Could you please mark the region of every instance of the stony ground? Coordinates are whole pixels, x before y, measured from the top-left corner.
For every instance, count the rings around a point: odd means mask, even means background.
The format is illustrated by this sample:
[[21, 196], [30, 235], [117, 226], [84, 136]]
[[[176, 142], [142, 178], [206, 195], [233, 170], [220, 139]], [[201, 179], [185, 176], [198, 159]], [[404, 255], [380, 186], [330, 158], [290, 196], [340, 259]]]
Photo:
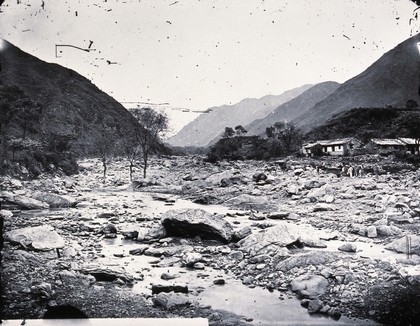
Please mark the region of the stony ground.
[[[141, 169], [136, 170], [134, 182], [128, 181], [128, 169], [124, 160], [116, 160], [111, 164], [104, 182], [99, 161], [87, 160], [81, 163], [82, 171], [76, 176], [43, 176], [37, 180], [24, 181], [8, 178], [2, 178], [4, 234], [15, 229], [50, 224], [65, 241], [59, 258], [55, 250], [40, 251], [5, 240], [2, 252], [2, 317], [7, 318], [41, 318], [49, 307], [69, 304], [81, 310], [90, 317], [155, 317], [162, 316], [205, 317], [214, 325], [232, 325], [249, 324], [252, 319], [215, 310], [189, 299], [198, 293], [170, 295], [158, 294], [135, 294], [128, 290], [132, 282], [141, 282], [147, 268], [132, 276], [121, 270], [101, 270], [95, 274], [88, 271], [85, 265], [100, 262], [104, 255], [102, 240], [106, 237], [129, 237], [136, 231], [137, 254], [157, 257], [155, 266], [185, 266], [191, 269], [221, 270], [250, 287], [260, 287], [279, 292], [280, 298], [298, 295], [310, 313], [327, 314], [335, 318], [342, 315], [373, 319], [385, 324], [413, 325], [420, 311], [419, 287], [420, 241], [419, 230], [420, 202], [419, 198], [420, 172], [379, 157], [363, 157], [356, 161], [289, 159], [276, 162], [225, 162], [215, 165], [204, 162], [201, 158], [174, 157], [154, 159], [146, 179], [140, 177]], [[161, 224], [161, 212], [151, 212], [147, 201], [134, 202], [127, 189], [155, 194], [155, 199], [170, 205], [181, 198], [207, 205], [222, 205], [232, 209], [221, 217], [230, 223], [236, 238], [226, 243], [207, 241], [199, 237], [192, 238], [167, 235]], [[52, 203], [44, 194], [55, 194], [71, 200], [69, 204], [77, 204], [76, 208], [28, 214], [16, 205], [10, 205], [12, 195]], [[364, 165], [363, 174], [353, 178], [341, 172], [343, 164]], [[407, 254], [407, 240], [412, 244]], [[123, 253], [121, 262], [128, 258]]]

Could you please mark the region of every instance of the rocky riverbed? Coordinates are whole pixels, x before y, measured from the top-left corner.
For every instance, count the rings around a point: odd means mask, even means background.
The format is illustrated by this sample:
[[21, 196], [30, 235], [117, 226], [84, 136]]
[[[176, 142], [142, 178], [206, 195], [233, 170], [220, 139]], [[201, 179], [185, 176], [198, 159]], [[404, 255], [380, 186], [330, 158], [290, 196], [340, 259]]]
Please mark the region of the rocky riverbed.
[[[81, 172], [74, 176], [43, 176], [36, 180], [26, 181], [5, 177], [1, 178], [1, 190], [4, 245], [2, 251], [2, 319], [41, 318], [46, 314], [74, 307], [89, 318], [130, 317], [205, 317], [213, 325], [276, 325], [280, 319], [287, 324], [375, 324], [409, 325], [418, 320], [420, 309], [420, 201], [419, 197], [420, 171], [399, 168], [397, 173], [391, 162], [380, 165], [378, 158], [365, 162], [366, 174], [354, 178], [340, 174], [342, 162], [338, 160], [289, 159], [275, 162], [223, 162], [216, 165], [204, 162], [201, 158], [168, 157], [156, 159], [152, 162], [148, 178], [135, 177], [133, 182], [129, 181], [127, 163], [115, 159], [109, 168], [107, 178], [103, 181], [100, 161], [91, 159], [80, 162]], [[290, 314], [272, 313], [276, 309]]]

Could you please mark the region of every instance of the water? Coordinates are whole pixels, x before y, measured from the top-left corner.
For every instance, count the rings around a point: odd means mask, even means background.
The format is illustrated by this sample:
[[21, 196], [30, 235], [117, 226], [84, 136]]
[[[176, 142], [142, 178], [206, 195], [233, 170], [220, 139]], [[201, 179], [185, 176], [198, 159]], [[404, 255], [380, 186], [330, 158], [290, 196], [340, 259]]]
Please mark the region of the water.
[[[122, 267], [138, 279], [129, 290], [138, 293], [151, 294], [151, 284], [186, 284], [194, 295], [190, 295], [192, 299], [204, 305], [209, 305], [216, 309], [221, 309], [253, 319], [250, 325], [274, 326], [281, 325], [375, 325], [372, 321], [350, 319], [343, 316], [338, 321], [323, 315], [309, 315], [306, 309], [300, 306], [300, 302], [295, 298], [284, 295], [280, 300], [281, 292], [276, 291], [272, 292], [261, 288], [250, 288], [244, 285], [239, 281], [219, 270], [215, 270], [208, 267], [203, 271], [187, 269], [181, 266], [154, 268], [151, 264], [160, 258], [141, 255], [137, 256], [128, 255], [130, 250], [137, 248], [142, 245], [134, 241], [118, 239], [105, 239], [100, 242], [103, 246], [101, 253], [104, 257], [98, 258], [97, 262], [105, 265]], [[95, 203], [95, 207], [104, 207], [111, 211], [115, 202], [119, 205], [123, 202], [129, 203], [128, 210], [131, 214], [139, 213], [157, 218], [163, 213], [171, 209], [190, 208], [203, 209], [212, 214], [234, 215], [235, 211], [226, 207], [215, 205], [203, 205], [195, 204], [187, 200], [178, 199], [171, 205], [162, 201], [153, 200], [148, 194], [129, 191], [119, 191], [115, 192], [91, 192], [85, 194], [88, 201]], [[356, 244], [361, 251], [357, 254], [374, 258], [387, 258], [390, 254], [397, 256], [405, 256], [384, 250], [382, 246], [360, 242]], [[91, 207], [84, 208], [27, 213], [39, 216], [43, 214], [48, 220], [48, 216], [58, 216], [67, 211], [92, 214]], [[241, 222], [240, 227], [252, 224], [246, 217], [229, 217], [225, 218], [231, 222], [236, 220]], [[167, 281], [159, 279], [163, 272], [178, 274], [179, 278]], [[327, 241], [328, 250], [335, 250], [344, 242], [340, 241]], [[128, 229], [140, 224], [137, 222], [125, 222], [118, 225], [119, 229]], [[226, 285], [214, 285], [213, 280], [217, 278], [222, 278], [226, 281]], [[283, 221], [270, 221], [270, 223], [288, 223]], [[113, 254], [123, 254], [122, 258], [117, 257]], [[106, 221], [102, 220], [101, 225]]]

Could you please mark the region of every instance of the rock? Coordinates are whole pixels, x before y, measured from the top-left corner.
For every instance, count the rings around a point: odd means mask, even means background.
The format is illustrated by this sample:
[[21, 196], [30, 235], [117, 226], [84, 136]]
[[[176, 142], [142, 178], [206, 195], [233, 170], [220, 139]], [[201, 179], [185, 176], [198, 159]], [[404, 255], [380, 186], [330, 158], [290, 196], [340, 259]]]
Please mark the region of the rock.
[[188, 293], [188, 286], [186, 285], [174, 285], [152, 284], [152, 294], [158, 294], [163, 292], [167, 293], [171, 292], [180, 293]]
[[367, 232], [367, 236], [370, 238], [376, 238], [377, 236], [377, 231], [376, 226], [368, 226], [366, 230]]
[[119, 279], [127, 283], [131, 283], [134, 281], [134, 277], [128, 273], [122, 268], [105, 266], [93, 265], [86, 265], [80, 267], [80, 272], [84, 274], [88, 274], [93, 276], [98, 281], [103, 281], [110, 282], [115, 281]]
[[7, 219], [7, 218], [11, 218], [13, 215], [13, 213], [11, 211], [7, 210], [0, 210], [0, 218]]
[[8, 192], [0, 192], [0, 198], [3, 198], [4, 201], [18, 206], [21, 209], [26, 210], [37, 209], [41, 210], [50, 208], [48, 204], [35, 199], [29, 198], [24, 196], [18, 195]]
[[284, 247], [298, 242], [303, 244], [307, 240], [308, 242], [319, 241], [316, 230], [309, 225], [297, 225], [279, 222], [280, 224], [268, 228], [258, 233], [255, 233], [239, 241], [238, 244], [243, 250], [249, 253], [253, 256], [267, 252], [277, 247]]
[[44, 299], [49, 299], [53, 296], [52, 284], [45, 282], [40, 283], [40, 284], [32, 286], [31, 289], [30, 289], [33, 294], [35, 294]]
[[231, 170], [227, 170], [220, 173], [214, 174], [206, 178], [205, 181], [216, 185], [220, 185], [222, 180], [225, 179], [230, 179], [234, 177], [234, 176], [238, 174], [238, 172]]
[[162, 273], [160, 278], [164, 280], [171, 280], [176, 278], [180, 276], [178, 274]]
[[308, 313], [310, 313], [311, 314], [320, 312], [323, 307], [323, 305], [322, 301], [317, 298], [315, 299], [310, 301], [308, 307]]
[[48, 204], [50, 208], [62, 208], [75, 207], [77, 204], [77, 202], [73, 200], [54, 194], [50, 193], [46, 193], [36, 192], [33, 196], [33, 198], [40, 201], [40, 202], [44, 202]]
[[402, 267], [404, 268], [399, 269], [398, 273], [405, 279], [406, 279], [411, 283], [420, 283], [420, 265], [413, 265], [415, 266]]
[[193, 267], [194, 269], [203, 270], [205, 269], [205, 267], [204, 263], [200, 262], [198, 262], [194, 264]]
[[195, 263], [200, 262], [201, 262], [203, 258], [201, 254], [199, 253], [192, 252], [188, 252], [182, 257], [181, 261], [187, 266], [193, 266]]
[[137, 248], [129, 250], [129, 254], [134, 255], [142, 255], [149, 247], [149, 245], [142, 245]]
[[176, 255], [184, 254], [186, 252], [192, 249], [192, 247], [190, 246], [166, 246], [164, 247], [151, 247], [147, 248], [144, 252], [145, 255], [149, 256], [162, 257], [160, 256], [172, 257]]
[[117, 229], [115, 225], [111, 224], [109, 224], [101, 228], [98, 232], [99, 233], [106, 234], [104, 235], [109, 234], [115, 234], [117, 233]]
[[267, 180], [267, 175], [265, 175], [265, 174], [261, 172], [259, 172], [255, 173], [252, 177], [254, 182], [264, 181]]
[[398, 228], [398, 227], [391, 225], [392, 226], [384, 225], [378, 225], [376, 226], [377, 234], [379, 235], [388, 236], [397, 235], [401, 235], [402, 233], [401, 229]]
[[269, 213], [267, 216], [268, 219], [272, 219], [276, 220], [277, 219], [281, 220], [286, 219], [289, 215], [291, 213], [287, 212], [276, 212], [272, 213]]
[[217, 279], [213, 281], [213, 284], [218, 285], [223, 285], [225, 284], [225, 280], [223, 279]]
[[133, 239], [133, 240], [138, 238], [139, 232], [137, 231], [124, 231], [120, 233], [124, 236], [125, 239]]
[[153, 297], [153, 302], [155, 306], [160, 306], [167, 310], [177, 306], [181, 306], [188, 305], [191, 303], [189, 298], [185, 294], [177, 293], [159, 293], [154, 299]]
[[329, 263], [335, 261], [341, 257], [339, 253], [320, 251], [314, 251], [309, 253], [297, 256], [293, 256], [285, 259], [277, 264], [276, 269], [285, 272], [290, 270], [296, 267], [299, 268], [305, 267], [311, 265], [315, 265], [313, 266]]
[[245, 238], [246, 237], [252, 234], [252, 229], [248, 226], [245, 227], [240, 229], [234, 232], [232, 236], [232, 240], [234, 241], [238, 241]]
[[357, 246], [351, 243], [346, 243], [342, 244], [342, 245], [338, 247], [338, 250], [345, 252], [356, 252], [357, 250]]
[[181, 209], [177, 210], [172, 210], [168, 211], [162, 215], [161, 222], [168, 235], [191, 237], [199, 236], [206, 239], [218, 240], [224, 242], [228, 242], [232, 240], [233, 228], [229, 223], [218, 215], [213, 215], [201, 209]]
[[334, 207], [326, 203], [319, 203], [313, 208], [313, 212], [319, 212], [330, 211], [334, 210]]
[[43, 251], [47, 251], [64, 247], [65, 243], [63, 238], [56, 232], [52, 226], [48, 225], [41, 225], [43, 226], [30, 227], [19, 229], [14, 230], [10, 231], [5, 234], [5, 239], [13, 243], [17, 243], [21, 245], [26, 248], [28, 247], [37, 250]]
[[242, 260], [244, 257], [244, 255], [242, 251], [231, 251], [233, 252], [229, 253], [228, 257], [232, 260]]
[[315, 275], [310, 275], [306, 274], [293, 279], [290, 285], [293, 292], [298, 292], [302, 296], [308, 298], [315, 298], [322, 295], [326, 292], [328, 286], [328, 282], [323, 276]]
[[243, 278], [242, 283], [242, 284], [246, 285], [250, 285], [253, 284], [254, 280], [254, 277], [250, 276], [247, 276]]
[[[387, 249], [395, 251], [399, 253], [407, 253], [407, 237], [405, 236], [392, 242], [385, 247]], [[420, 236], [416, 235], [411, 235], [408, 237], [411, 242], [411, 248], [410, 253], [420, 255]]]
[[232, 198], [225, 201], [224, 204], [228, 206], [246, 209], [251, 209], [263, 211], [266, 210], [271, 210], [276, 208], [276, 205], [269, 203], [267, 196], [255, 196], [247, 194], [242, 194]]

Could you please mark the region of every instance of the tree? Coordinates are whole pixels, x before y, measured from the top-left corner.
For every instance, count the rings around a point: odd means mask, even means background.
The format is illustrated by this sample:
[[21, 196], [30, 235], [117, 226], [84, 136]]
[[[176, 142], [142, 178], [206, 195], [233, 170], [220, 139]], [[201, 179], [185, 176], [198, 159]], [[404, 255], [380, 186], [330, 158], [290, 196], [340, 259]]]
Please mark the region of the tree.
[[285, 154], [289, 154], [294, 152], [300, 149], [302, 141], [302, 132], [296, 127], [290, 123], [280, 122], [276, 122], [273, 126], [266, 128], [266, 134], [268, 138], [272, 140], [272, 148], [274, 148], [277, 155], [281, 153]]
[[238, 125], [234, 128], [236, 132], [237, 137], [238, 136], [241, 136], [247, 133], [248, 132], [242, 125]]
[[135, 118], [140, 123], [141, 127], [136, 128], [135, 133], [135, 139], [138, 145], [140, 146], [143, 163], [143, 177], [146, 178], [146, 173], [148, 165], [148, 160], [153, 148], [156, 144], [158, 140], [160, 135], [168, 129], [168, 119], [166, 115], [162, 113], [157, 112], [150, 108], [138, 108], [130, 111]]
[[234, 136], [235, 134], [235, 130], [234, 132], [233, 128], [229, 127], [225, 127], [225, 130], [223, 134], [222, 133], [222, 138], [230, 138]]
[[107, 126], [102, 122], [102, 126], [95, 140], [98, 153], [102, 162], [103, 168], [103, 182], [105, 183], [106, 179], [106, 175], [108, 163], [112, 156], [114, 152], [115, 143], [112, 135], [116, 132], [112, 128]]

